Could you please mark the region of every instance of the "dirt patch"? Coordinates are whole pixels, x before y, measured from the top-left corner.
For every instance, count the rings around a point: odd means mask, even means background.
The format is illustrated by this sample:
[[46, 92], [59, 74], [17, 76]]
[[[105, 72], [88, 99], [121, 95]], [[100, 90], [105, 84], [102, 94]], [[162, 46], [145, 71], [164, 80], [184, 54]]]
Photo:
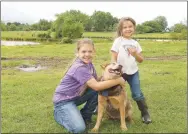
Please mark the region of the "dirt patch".
[[156, 72], [153, 74], [158, 75], [169, 75], [173, 73], [169, 72]]
[[[16, 58], [11, 58], [1, 57], [1, 60], [5, 60], [3, 61], [10, 60], [15, 60], [13, 61], [20, 60], [25, 60], [34, 61], [35, 63], [36, 64], [32, 67], [35, 67], [32, 69], [37, 68], [36, 65], [40, 65], [41, 67], [45, 67], [49, 68], [50, 67], [54, 68], [58, 67], [59, 68], [63, 68], [67, 67], [68, 64], [70, 64], [70, 62], [74, 59], [70, 58], [54, 57], [30, 57], [18, 58], [14, 57]], [[187, 59], [187, 56], [186, 55], [180, 56], [174, 55], [172, 56], [164, 56], [148, 57], [144, 57], [146, 61], [147, 60], [174, 60]], [[38, 70], [40, 68], [39, 66]]]
[[[56, 66], [60, 64], [60, 63], [64, 63], [66, 64], [70, 62], [71, 60], [72, 62], [72, 58], [68, 58], [54, 57], [42, 57], [38, 58], [34, 57], [16, 58], [11, 58], [1, 57], [1, 60], [31, 60], [36, 61], [40, 64], [46, 65], [49, 66]], [[185, 59], [188, 57], [185, 55], [180, 56], [178, 55], [173, 55], [171, 56], [162, 56], [148, 57], [144, 57], [145, 60], [174, 60]]]
[[68, 58], [54, 57], [38, 57], [40, 58], [33, 57], [17, 58], [9, 58], [3, 57], [0, 59], [5, 61], [8, 60], [15, 60], [13, 61], [20, 60], [24, 60], [35, 61], [36, 65], [33, 65], [36, 67], [38, 65], [45, 67], [64, 67], [68, 65], [72, 60], [72, 58]]

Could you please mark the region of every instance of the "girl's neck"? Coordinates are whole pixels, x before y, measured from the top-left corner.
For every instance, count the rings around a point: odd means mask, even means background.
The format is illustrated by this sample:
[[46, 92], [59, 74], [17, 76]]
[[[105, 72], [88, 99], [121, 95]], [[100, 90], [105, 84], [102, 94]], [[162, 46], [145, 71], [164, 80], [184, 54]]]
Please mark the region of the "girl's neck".
[[131, 40], [132, 39], [131, 35], [130, 37], [121, 36], [124, 38], [128, 40]]

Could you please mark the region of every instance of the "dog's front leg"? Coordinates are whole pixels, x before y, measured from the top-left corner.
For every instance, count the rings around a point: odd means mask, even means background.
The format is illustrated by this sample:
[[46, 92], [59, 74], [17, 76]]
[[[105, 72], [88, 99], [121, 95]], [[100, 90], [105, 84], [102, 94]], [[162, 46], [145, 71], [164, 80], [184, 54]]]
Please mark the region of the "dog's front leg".
[[127, 129], [125, 119], [125, 106], [124, 101], [120, 101], [120, 105], [119, 103], [120, 107], [120, 115], [121, 125], [121, 129], [124, 131], [128, 130]]
[[97, 121], [95, 127], [90, 131], [94, 132], [98, 132], [99, 127], [101, 123], [103, 114], [105, 110], [107, 103], [106, 98], [100, 95], [98, 97], [98, 108]]

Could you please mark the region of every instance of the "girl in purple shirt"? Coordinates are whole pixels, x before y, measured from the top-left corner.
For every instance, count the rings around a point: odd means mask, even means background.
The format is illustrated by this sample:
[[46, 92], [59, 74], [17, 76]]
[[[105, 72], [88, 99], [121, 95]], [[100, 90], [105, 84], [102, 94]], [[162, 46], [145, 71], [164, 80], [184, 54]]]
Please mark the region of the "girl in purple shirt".
[[[67, 71], [65, 75], [58, 86], [57, 87], [55, 91], [53, 99], [54, 107], [54, 117], [57, 122], [61, 125], [65, 127], [69, 132], [76, 133], [81, 133], [85, 131], [86, 127], [85, 123], [87, 122], [91, 122], [91, 118], [94, 111], [98, 103], [98, 95], [97, 91], [100, 91], [114, 86], [119, 84], [124, 85], [125, 80], [121, 77], [117, 79], [113, 80], [103, 81], [98, 82], [97, 80], [97, 76], [96, 71], [92, 63], [92, 59], [95, 52], [94, 46], [93, 42], [89, 39], [83, 39], [77, 42], [77, 49], [76, 56], [77, 56], [75, 60]], [[78, 106], [85, 103], [84, 107], [80, 110], [76, 107]]]

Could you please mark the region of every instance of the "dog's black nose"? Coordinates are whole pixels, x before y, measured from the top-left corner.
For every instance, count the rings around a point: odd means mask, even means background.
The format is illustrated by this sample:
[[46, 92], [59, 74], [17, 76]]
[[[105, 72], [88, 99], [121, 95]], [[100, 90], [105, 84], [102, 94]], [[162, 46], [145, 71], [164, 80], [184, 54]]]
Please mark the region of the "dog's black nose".
[[119, 65], [119, 68], [122, 69], [122, 65]]

